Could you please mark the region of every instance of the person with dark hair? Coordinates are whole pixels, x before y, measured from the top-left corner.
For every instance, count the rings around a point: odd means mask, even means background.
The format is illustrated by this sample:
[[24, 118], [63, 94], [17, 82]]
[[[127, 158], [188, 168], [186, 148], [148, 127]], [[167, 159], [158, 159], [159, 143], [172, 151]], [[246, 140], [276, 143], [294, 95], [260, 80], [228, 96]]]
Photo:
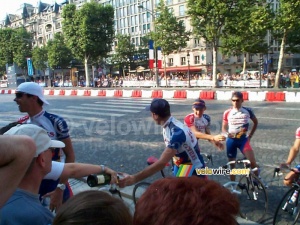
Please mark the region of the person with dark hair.
[[[69, 133], [69, 129], [67, 124], [65, 120], [61, 117], [57, 115], [49, 113], [42, 108], [44, 104], [49, 105], [48, 101], [44, 98], [43, 90], [37, 83], [31, 82], [24, 82], [17, 87], [14, 100], [19, 107], [19, 111], [27, 113], [27, 115], [19, 119], [18, 123], [33, 124], [37, 125], [41, 127], [47, 131], [49, 136], [53, 140], [57, 140], [61, 141], [65, 144], [65, 148], [57, 148], [53, 153], [52, 160], [70, 163], [75, 161], [75, 156], [73, 148], [71, 139]], [[42, 196], [48, 193], [53, 192], [51, 199], [50, 208], [54, 210], [59, 208], [63, 201], [66, 201], [71, 195], [72, 197], [72, 192], [67, 180], [54, 181], [52, 180], [44, 180], [41, 185], [39, 193]]]
[[235, 218], [238, 214], [239, 210], [239, 203], [237, 197], [228, 190], [216, 182], [211, 180], [198, 179], [197, 177], [186, 177], [174, 178], [170, 177], [168, 178], [160, 179], [151, 184], [136, 204], [133, 222], [134, 225], [169, 225], [173, 224], [206, 225], [236, 225], [237, 223]]
[[[232, 108], [225, 111], [223, 115], [222, 132], [227, 134], [226, 145], [228, 161], [235, 161], [237, 154], [237, 149], [239, 149], [245, 157], [249, 160], [251, 164], [251, 168], [257, 168], [258, 166], [256, 163], [255, 155], [250, 144], [250, 140], [254, 134], [258, 125], [258, 121], [256, 117], [251, 108], [242, 106], [243, 100], [243, 94], [237, 91], [232, 93], [231, 102], [232, 100]], [[247, 133], [249, 129], [249, 120], [253, 121], [253, 125], [248, 135]], [[230, 174], [230, 178], [233, 182], [235, 180], [235, 176]], [[259, 172], [258, 170], [254, 172], [259, 177]], [[231, 168], [236, 167], [232, 163]]]
[[222, 142], [219, 141], [225, 141], [225, 137], [222, 135], [211, 135], [210, 128], [211, 123], [211, 119], [209, 115], [205, 114], [204, 113], [206, 109], [206, 105], [204, 100], [200, 99], [196, 99], [193, 103], [192, 107], [193, 113], [188, 114], [184, 119], [184, 123], [192, 130], [197, 139], [202, 139], [207, 140], [218, 148], [218, 149], [223, 150], [224, 147]]
[[[193, 165], [192, 169], [190, 170], [193, 175], [197, 175], [195, 169], [204, 168], [205, 166], [203, 159], [200, 153], [200, 149], [196, 138], [192, 131], [188, 127], [178, 120], [171, 116], [170, 107], [169, 103], [164, 99], [153, 99], [150, 105], [146, 107], [146, 110], [150, 111], [153, 119], [157, 124], [163, 126], [163, 136], [166, 147], [157, 161], [143, 170], [133, 175], [126, 175], [119, 183], [120, 187], [131, 185], [145, 179], [150, 176], [158, 172], [164, 168], [167, 163], [173, 158], [174, 165], [173, 170], [174, 175], [176, 175], [180, 167], [184, 165]], [[192, 174], [187, 174], [188, 176]]]
[[121, 199], [114, 197], [107, 193], [100, 191], [94, 190], [81, 192], [70, 199], [60, 208], [55, 217], [53, 221], [52, 225], [85, 225], [89, 224], [96, 225], [132, 225], [132, 216], [128, 208]]

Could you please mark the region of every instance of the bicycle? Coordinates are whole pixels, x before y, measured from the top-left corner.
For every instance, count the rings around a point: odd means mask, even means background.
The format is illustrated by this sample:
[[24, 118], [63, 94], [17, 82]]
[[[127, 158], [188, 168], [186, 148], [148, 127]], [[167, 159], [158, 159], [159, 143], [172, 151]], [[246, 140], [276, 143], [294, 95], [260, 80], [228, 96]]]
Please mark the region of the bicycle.
[[240, 215], [242, 218], [260, 223], [264, 218], [267, 212], [268, 206], [268, 199], [265, 188], [263, 182], [253, 173], [259, 169], [257, 168], [250, 169], [250, 161], [247, 159], [240, 159], [228, 162], [227, 164], [223, 166], [224, 169], [228, 169], [230, 165], [235, 164], [243, 164], [243, 169], [249, 169], [249, 173], [247, 175], [243, 175], [238, 182], [236, 181], [230, 181], [222, 185], [226, 188], [229, 189], [232, 193], [236, 194], [239, 200], [240, 204]]
[[[300, 186], [300, 179], [296, 180], [294, 180], [294, 181], [291, 188], [285, 193], [277, 207], [273, 218], [273, 225], [280, 224], [285, 224], [287, 225], [292, 224], [296, 224], [299, 218], [300, 212], [299, 198]], [[278, 168], [274, 168], [274, 175], [281, 175], [282, 169]], [[296, 173], [300, 173], [299, 172], [294, 170], [294, 169], [289, 168], [287, 169]]]
[[[152, 183], [146, 182], [140, 182], [136, 184], [133, 189], [132, 198], [135, 205], [141, 196], [151, 184]], [[213, 158], [212, 154], [201, 153], [202, 156], [206, 165], [210, 163], [212, 166], [213, 164]], [[151, 165], [157, 161], [159, 159], [155, 158], [157, 157], [151, 156], [147, 159], [147, 164], [150, 165]], [[162, 171], [161, 169], [161, 176], [164, 178], [166, 176], [163, 169]], [[167, 162], [166, 167], [169, 167], [171, 164], [173, 168], [173, 161], [172, 164], [168, 163]]]

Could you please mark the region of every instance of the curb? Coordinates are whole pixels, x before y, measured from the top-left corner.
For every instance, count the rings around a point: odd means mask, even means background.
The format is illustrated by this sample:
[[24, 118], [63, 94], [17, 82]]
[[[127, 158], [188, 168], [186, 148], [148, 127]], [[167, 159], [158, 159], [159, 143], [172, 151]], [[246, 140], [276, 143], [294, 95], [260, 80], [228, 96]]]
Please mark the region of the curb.
[[[133, 89], [129, 90], [125, 89], [66, 89], [57, 88], [59, 89], [44, 89], [44, 95], [61, 96], [75, 96], [112, 97], [116, 97], [123, 98], [121, 97], [132, 98], [154, 98], [177, 99], [193, 99], [200, 98], [206, 100], [230, 100], [233, 90], [169, 90], [161, 90], [151, 89], [147, 90]], [[257, 101], [280, 102], [300, 102], [300, 92], [288, 91], [265, 91], [261, 90], [257, 91], [248, 91], [242, 90], [243, 97], [245, 101]], [[15, 89], [0, 89], [0, 94], [15, 94]]]

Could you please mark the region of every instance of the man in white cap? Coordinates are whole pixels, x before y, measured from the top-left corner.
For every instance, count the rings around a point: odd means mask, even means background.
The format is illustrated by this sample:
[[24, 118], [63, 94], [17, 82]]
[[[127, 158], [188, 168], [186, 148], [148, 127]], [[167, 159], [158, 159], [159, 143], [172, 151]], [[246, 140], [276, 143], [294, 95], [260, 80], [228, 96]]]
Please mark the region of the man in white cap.
[[[71, 140], [69, 133], [69, 129], [67, 124], [65, 120], [61, 117], [57, 115], [49, 113], [42, 108], [44, 104], [48, 105], [49, 104], [44, 97], [43, 90], [37, 83], [31, 82], [25, 82], [20, 84], [16, 90], [15, 97], [14, 101], [18, 104], [20, 112], [24, 112], [29, 114], [19, 119], [18, 123], [26, 123], [35, 124], [45, 129], [51, 139], [61, 141], [65, 144], [65, 148], [56, 148], [53, 154], [52, 160], [56, 161], [60, 161], [69, 163], [75, 161], [75, 156]], [[50, 192], [55, 191], [51, 197], [51, 204], [54, 208], [52, 209], [58, 209], [62, 202], [67, 200], [72, 194], [71, 190], [67, 182], [62, 180], [60, 184], [56, 181], [44, 181], [41, 185], [39, 193], [42, 196]], [[61, 156], [65, 155], [65, 159]]]
[[39, 187], [43, 179], [59, 179], [78, 178], [92, 174], [106, 173], [111, 175], [111, 183], [117, 183], [117, 174], [114, 170], [102, 165], [97, 165], [77, 163], [66, 163], [56, 162], [51, 160], [52, 152], [56, 148], [60, 148], [64, 147], [64, 143], [60, 141], [52, 140], [49, 138], [47, 133], [44, 129], [32, 124], [25, 124], [23, 125], [18, 125], [7, 131], [4, 135], [25, 135], [29, 136], [34, 140], [36, 147], [36, 151], [33, 159], [18, 187], [18, 188], [0, 211], [0, 225], [6, 225], [10, 224], [14, 225], [18, 224], [27, 225], [39, 225], [44, 224], [46, 225], [51, 224], [54, 216], [47, 208], [43, 206], [39, 200], [39, 194], [38, 196]]

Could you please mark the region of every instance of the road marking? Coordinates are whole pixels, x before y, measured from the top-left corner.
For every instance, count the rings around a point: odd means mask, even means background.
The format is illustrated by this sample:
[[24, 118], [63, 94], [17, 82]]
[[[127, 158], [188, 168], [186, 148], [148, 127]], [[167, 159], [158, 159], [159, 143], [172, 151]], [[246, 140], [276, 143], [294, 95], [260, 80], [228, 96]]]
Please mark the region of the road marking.
[[[120, 108], [120, 106], [116, 105], [108, 105], [104, 104], [106, 105], [101, 105], [101, 107], [110, 108]], [[140, 109], [142, 110], [146, 108], [144, 107], [130, 106], [124, 106], [121, 108], [127, 108]], [[82, 104], [80, 105], [87, 106], [98, 106], [98, 103], [97, 105], [93, 104]]]
[[276, 108], [274, 109], [283, 110], [300, 110], [300, 108]]
[[259, 119], [264, 119], [279, 120], [283, 120], [296, 121], [300, 121], [300, 119], [296, 119], [286, 118], [281, 118], [267, 117], [256, 117]]
[[[112, 109], [106, 106], [101, 106], [100, 104], [100, 107], [90, 107], [86, 108], [88, 107], [72, 106], [67, 106], [67, 108], [76, 109], [90, 110], [103, 111], [113, 111], [120, 112], [135, 113], [140, 112], [140, 110], [120, 109], [121, 108], [117, 109]], [[107, 114], [107, 115], [111, 115], [109, 114], [111, 113]], [[82, 112], [85, 113], [87, 112]]]
[[[85, 112], [80, 111], [79, 113], [81, 114], [85, 114], [99, 116], [113, 116], [118, 117], [125, 116], [125, 114], [109, 113], [94, 112], [84, 111]], [[56, 109], [52, 111], [57, 112], [68, 112], [72, 113], [76, 112], [74, 110], [62, 109]], [[84, 109], [88, 110], [87, 108]]]
[[[114, 102], [114, 104], [123, 105], [137, 105], [144, 106], [149, 105], [150, 101], [149, 103], [145, 103], [131, 102], [132, 103], [126, 102]], [[98, 104], [100, 103], [101, 104], [105, 104], [102, 102], [94, 102]]]

